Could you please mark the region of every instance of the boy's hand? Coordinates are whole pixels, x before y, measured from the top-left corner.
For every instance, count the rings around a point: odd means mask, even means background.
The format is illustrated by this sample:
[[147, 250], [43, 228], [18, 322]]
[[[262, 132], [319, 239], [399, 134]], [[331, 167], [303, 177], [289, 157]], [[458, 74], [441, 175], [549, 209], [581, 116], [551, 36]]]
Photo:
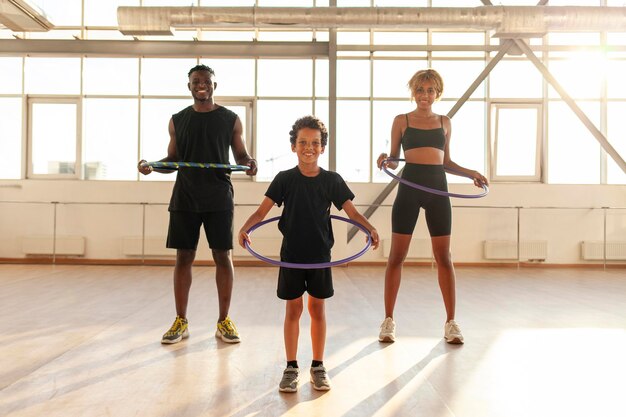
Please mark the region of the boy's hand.
[[241, 247], [245, 248], [245, 243], [246, 241], [249, 245], [251, 242], [249, 235], [243, 230], [240, 230], [238, 237], [238, 240]]
[[378, 248], [379, 244], [379, 237], [376, 229], [372, 229], [370, 232], [371, 238], [371, 245], [374, 250], [375, 250]]

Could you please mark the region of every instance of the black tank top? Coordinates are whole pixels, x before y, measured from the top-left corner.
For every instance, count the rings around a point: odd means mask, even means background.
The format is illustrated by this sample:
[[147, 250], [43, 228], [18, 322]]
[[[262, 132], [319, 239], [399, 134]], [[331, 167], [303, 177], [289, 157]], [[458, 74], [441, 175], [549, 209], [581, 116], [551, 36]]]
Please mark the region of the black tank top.
[[[237, 115], [223, 106], [209, 112], [197, 112], [190, 106], [172, 116], [176, 135], [176, 149], [179, 160], [187, 162], [205, 162], [229, 164], [229, 151], [232, 139], [232, 135]], [[234, 208], [232, 184], [230, 178], [230, 171], [226, 169], [202, 168], [190, 168], [180, 167], [177, 176], [169, 206], [169, 211], [187, 211], [200, 212], [230, 210]]]
[[433, 129], [421, 129], [410, 127], [409, 124], [408, 114], [405, 114], [407, 126], [401, 140], [402, 148], [404, 152], [411, 149], [423, 147], [431, 147], [439, 149], [443, 151], [444, 150], [446, 138], [444, 133], [442, 115], [440, 118], [441, 127]]

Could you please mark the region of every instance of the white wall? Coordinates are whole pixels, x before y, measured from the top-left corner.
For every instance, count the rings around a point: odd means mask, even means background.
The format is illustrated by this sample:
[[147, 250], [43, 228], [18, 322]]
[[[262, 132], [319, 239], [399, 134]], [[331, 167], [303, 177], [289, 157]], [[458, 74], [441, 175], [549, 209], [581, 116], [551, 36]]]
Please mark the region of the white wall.
[[[144, 232], [144, 212], [145, 211], [145, 237], [164, 237], [167, 233], [167, 205], [173, 184], [169, 182], [127, 182], [40, 180], [0, 181], [0, 258], [23, 258], [22, 241], [25, 236], [41, 235], [52, 236], [55, 231], [55, 206], [56, 208], [56, 236], [83, 236], [86, 240], [85, 259], [133, 259], [123, 253], [124, 237], [140, 237]], [[483, 258], [483, 241], [488, 240], [517, 240], [518, 207], [523, 207], [519, 211], [521, 240], [547, 240], [548, 256], [545, 262], [551, 264], [594, 263], [581, 260], [580, 245], [583, 240], [602, 240], [604, 236], [604, 213], [601, 207], [626, 207], [626, 185], [592, 185], [492, 184], [489, 195], [479, 199], [453, 199], [453, 257], [456, 262], [473, 263], [494, 262]], [[236, 202], [235, 231], [239, 228], [263, 197], [268, 183], [235, 182], [235, 198]], [[626, 209], [607, 210], [606, 223], [607, 240], [626, 242]], [[336, 246], [333, 257], [347, 256], [359, 251], [364, 245], [359, 235], [348, 244], [342, 238], [350, 225], [335, 221]], [[350, 185], [356, 196], [354, 203], [363, 212], [386, 185], [354, 183]], [[395, 190], [370, 219], [377, 228], [382, 239], [390, 238], [390, 216]], [[281, 238], [275, 226], [271, 224], [255, 232], [257, 238]], [[469, 184], [450, 184], [450, 190], [459, 193], [474, 193], [479, 190]], [[383, 250], [369, 252], [358, 261], [384, 261]], [[421, 217], [414, 238], [428, 239], [425, 223]], [[198, 260], [211, 259], [204, 241], [199, 247]], [[253, 259], [244, 249], [235, 248], [235, 259]], [[280, 214], [277, 208], [271, 215]]]

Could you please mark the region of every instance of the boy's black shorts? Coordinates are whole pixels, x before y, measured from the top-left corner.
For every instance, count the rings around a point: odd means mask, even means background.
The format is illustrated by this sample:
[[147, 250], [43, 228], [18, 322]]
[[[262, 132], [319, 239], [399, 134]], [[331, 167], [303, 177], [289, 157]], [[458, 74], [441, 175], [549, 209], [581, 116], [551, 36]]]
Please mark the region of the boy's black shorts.
[[196, 250], [198, 244], [200, 232], [200, 226], [204, 225], [205, 234], [210, 248], [217, 250], [229, 250], [233, 249], [233, 210], [225, 210], [227, 211], [207, 212], [200, 213], [181, 211], [171, 211], [167, 241], [167, 248]]
[[277, 292], [278, 298], [285, 300], [291, 300], [299, 298], [306, 292], [315, 298], [324, 299], [332, 297], [334, 293], [331, 268], [315, 269], [297, 269], [280, 267], [279, 272]]

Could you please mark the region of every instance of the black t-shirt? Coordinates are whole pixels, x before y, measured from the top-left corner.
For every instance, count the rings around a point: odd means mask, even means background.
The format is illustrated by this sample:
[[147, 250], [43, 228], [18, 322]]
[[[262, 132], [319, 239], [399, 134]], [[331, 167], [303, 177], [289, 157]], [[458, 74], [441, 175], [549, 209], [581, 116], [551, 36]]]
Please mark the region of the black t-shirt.
[[330, 216], [330, 206], [332, 202], [339, 211], [345, 202], [353, 199], [354, 195], [340, 175], [320, 168], [320, 173], [314, 177], [303, 176], [297, 166], [289, 170], [282, 171], [274, 178], [265, 195], [273, 201], [280, 207], [284, 202], [284, 206], [278, 227], [283, 235], [281, 251], [281, 259], [286, 262], [308, 263], [315, 262], [329, 262], [331, 249], [334, 243], [334, 239]]
[[[209, 112], [196, 112], [191, 105], [172, 116], [176, 135], [176, 149], [179, 160], [187, 162], [214, 163], [230, 164], [229, 159], [229, 151], [232, 140], [233, 131], [237, 115], [223, 106]], [[233, 198], [234, 194], [230, 176], [230, 170], [226, 169], [206, 168], [192, 168], [180, 167], [177, 176], [169, 206], [169, 211], [187, 211], [200, 212], [230, 210], [234, 208]]]

